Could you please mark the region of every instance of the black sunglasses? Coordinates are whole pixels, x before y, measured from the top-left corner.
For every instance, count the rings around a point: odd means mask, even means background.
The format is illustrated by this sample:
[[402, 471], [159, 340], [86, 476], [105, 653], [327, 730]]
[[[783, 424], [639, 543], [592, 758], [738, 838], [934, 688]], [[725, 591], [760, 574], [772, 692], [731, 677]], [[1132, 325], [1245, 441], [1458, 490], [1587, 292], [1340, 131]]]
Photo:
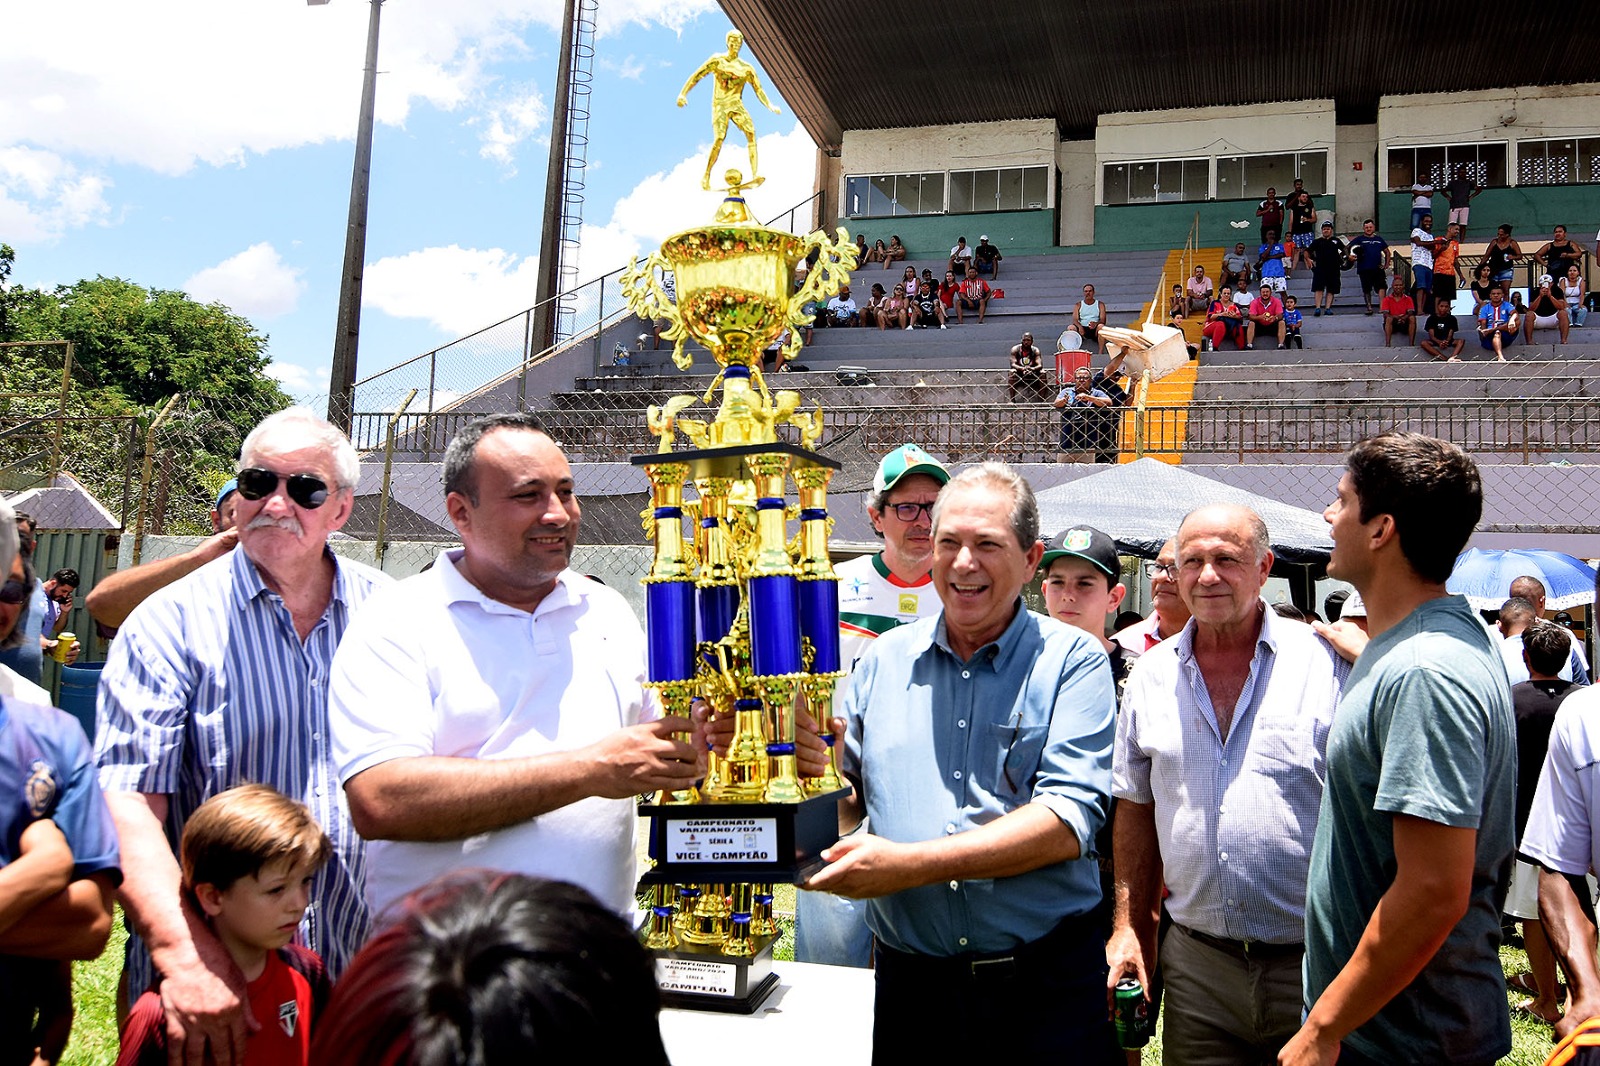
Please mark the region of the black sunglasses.
[[245, 499], [254, 501], [267, 497], [276, 490], [280, 482], [286, 483], [288, 496], [298, 506], [308, 509], [316, 509], [323, 505], [329, 497], [329, 488], [326, 482], [319, 478], [309, 474], [280, 475], [272, 471], [260, 468], [248, 468], [239, 471], [237, 475], [238, 492]]
[[32, 581], [20, 581], [16, 579], [8, 579], [0, 588], [0, 603], [13, 606], [26, 603], [31, 599]]

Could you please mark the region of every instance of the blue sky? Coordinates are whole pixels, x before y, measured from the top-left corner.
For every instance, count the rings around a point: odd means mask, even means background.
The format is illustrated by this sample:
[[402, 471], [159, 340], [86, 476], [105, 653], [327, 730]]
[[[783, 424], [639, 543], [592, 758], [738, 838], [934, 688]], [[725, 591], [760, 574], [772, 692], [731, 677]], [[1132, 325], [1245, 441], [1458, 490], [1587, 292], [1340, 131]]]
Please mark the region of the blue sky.
[[[0, 239], [18, 252], [13, 283], [46, 288], [102, 273], [227, 304], [269, 335], [274, 372], [297, 397], [325, 395], [339, 284], [368, 7], [363, 0], [308, 6], [301, 0], [55, 0], [8, 6], [0, 56]], [[559, 0], [386, 0], [383, 11], [360, 357], [362, 377], [533, 304], [561, 10]], [[710, 85], [703, 81], [681, 111], [673, 104], [684, 79], [711, 53], [722, 50], [730, 25], [713, 0], [601, 0], [580, 273], [587, 278], [614, 269], [672, 232], [708, 219], [716, 198], [697, 187], [709, 138]], [[776, 215], [810, 194], [815, 150], [763, 73], [769, 94], [785, 113], [775, 117], [748, 100], [759, 129], [766, 186], [751, 195], [759, 215]], [[743, 142], [734, 131], [723, 157], [743, 160]]]

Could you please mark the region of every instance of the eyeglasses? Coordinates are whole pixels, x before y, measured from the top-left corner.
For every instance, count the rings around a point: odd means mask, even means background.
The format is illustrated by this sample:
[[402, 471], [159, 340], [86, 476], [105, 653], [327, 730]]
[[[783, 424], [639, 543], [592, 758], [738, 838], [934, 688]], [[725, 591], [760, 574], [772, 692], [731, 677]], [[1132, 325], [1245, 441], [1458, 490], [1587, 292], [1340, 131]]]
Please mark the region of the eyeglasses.
[[13, 606], [27, 603], [31, 597], [32, 581], [19, 581], [15, 579], [8, 579], [0, 588], [0, 603]]
[[905, 502], [888, 505], [888, 507], [901, 521], [909, 523], [917, 520], [919, 516], [926, 512], [930, 516], [934, 503], [921, 503]]
[[1170, 580], [1176, 580], [1179, 572], [1179, 567], [1175, 563], [1145, 562], [1144, 569], [1146, 574], [1150, 579], [1163, 578]]
[[254, 501], [267, 497], [277, 489], [280, 483], [286, 483], [288, 496], [298, 506], [308, 509], [316, 509], [323, 505], [329, 497], [329, 487], [324, 480], [309, 474], [280, 475], [272, 471], [260, 468], [247, 468], [237, 473], [238, 492], [245, 499]]

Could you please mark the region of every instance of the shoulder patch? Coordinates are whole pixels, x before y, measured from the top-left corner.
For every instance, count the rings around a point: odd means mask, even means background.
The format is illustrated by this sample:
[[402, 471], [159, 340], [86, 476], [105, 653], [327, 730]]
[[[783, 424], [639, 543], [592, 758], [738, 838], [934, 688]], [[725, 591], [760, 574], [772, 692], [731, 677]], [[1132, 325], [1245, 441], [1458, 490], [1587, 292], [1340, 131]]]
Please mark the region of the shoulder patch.
[[59, 788], [53, 768], [46, 762], [37, 759], [32, 761], [24, 788], [24, 793], [31, 815], [35, 818], [45, 818], [53, 814], [59, 792]]

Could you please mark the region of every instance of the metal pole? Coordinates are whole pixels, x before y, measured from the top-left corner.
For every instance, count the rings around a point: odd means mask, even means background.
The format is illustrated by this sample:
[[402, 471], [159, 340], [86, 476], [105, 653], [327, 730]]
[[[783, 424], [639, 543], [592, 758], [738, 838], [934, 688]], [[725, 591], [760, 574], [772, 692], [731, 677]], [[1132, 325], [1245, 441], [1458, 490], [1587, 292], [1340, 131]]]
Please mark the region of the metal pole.
[[354, 404], [371, 163], [380, 17], [382, 0], [371, 0], [363, 85], [353, 168], [344, 259], [329, 387], [328, 420], [348, 433]]
[[518, 384], [517, 410], [522, 413], [527, 411], [526, 398], [527, 376], [531, 354], [531, 309], [524, 312], [524, 334], [522, 344], [522, 356]]
[[560, 285], [560, 245], [570, 122], [570, 90], [573, 46], [578, 0], [567, 0], [559, 52], [542, 225], [538, 281], [535, 298], [533, 336], [535, 351], [543, 351], [553, 346], [558, 312], [556, 301]]
[[145, 438], [145, 451], [141, 477], [140, 496], [135, 525], [135, 538], [132, 556], [132, 564], [136, 566], [141, 562], [144, 534], [144, 529], [149, 497], [149, 487], [153, 472], [154, 441], [156, 433], [181, 394], [173, 394], [152, 420]]
[[387, 544], [386, 526], [389, 507], [393, 458], [396, 427], [400, 419], [419, 390], [412, 388], [389, 420], [384, 447], [384, 468], [374, 551], [375, 565], [381, 570]]
[[52, 486], [60, 472], [64, 433], [64, 426], [70, 394], [71, 373], [73, 354], [73, 341], [67, 340], [62, 375], [60, 397], [56, 417], [50, 469], [50, 483]]

